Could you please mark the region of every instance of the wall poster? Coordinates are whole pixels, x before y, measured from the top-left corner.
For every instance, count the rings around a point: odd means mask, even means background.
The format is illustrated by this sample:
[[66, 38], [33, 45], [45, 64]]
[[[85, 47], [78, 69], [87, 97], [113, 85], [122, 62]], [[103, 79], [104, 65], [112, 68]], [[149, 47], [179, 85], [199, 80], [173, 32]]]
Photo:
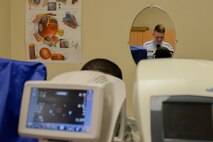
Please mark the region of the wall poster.
[[26, 0], [26, 43], [27, 58], [31, 61], [37, 61], [47, 63], [81, 63], [81, 0]]

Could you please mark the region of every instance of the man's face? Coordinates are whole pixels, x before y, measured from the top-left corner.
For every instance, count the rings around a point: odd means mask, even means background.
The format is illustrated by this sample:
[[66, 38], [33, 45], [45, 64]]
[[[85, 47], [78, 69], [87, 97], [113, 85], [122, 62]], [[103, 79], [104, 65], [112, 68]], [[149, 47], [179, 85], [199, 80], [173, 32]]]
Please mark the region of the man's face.
[[155, 31], [153, 34], [154, 41], [158, 44], [161, 44], [164, 39], [165, 34], [164, 33], [160, 33]]

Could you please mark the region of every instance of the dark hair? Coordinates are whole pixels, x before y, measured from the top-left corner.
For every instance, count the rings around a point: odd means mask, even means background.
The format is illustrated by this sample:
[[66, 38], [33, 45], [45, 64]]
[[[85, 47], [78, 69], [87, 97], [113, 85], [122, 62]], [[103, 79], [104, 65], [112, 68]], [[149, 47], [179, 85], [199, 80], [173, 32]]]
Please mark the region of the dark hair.
[[156, 50], [155, 54], [155, 58], [171, 58], [172, 56], [172, 52], [170, 50], [165, 47], [160, 47]]
[[122, 79], [122, 73], [120, 68], [116, 64], [109, 60], [100, 58], [96, 58], [98, 59], [93, 59], [86, 63], [81, 69], [82, 70], [90, 70], [97, 71], [112, 75], [121, 79]]
[[161, 24], [155, 26], [154, 31], [161, 33], [165, 33], [165, 27]]

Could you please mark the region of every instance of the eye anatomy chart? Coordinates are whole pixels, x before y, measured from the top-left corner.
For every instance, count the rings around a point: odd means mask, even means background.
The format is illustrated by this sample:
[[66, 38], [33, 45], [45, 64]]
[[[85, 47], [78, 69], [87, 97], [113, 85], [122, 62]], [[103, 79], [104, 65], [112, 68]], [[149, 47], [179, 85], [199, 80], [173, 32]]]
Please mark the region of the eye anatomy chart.
[[26, 44], [27, 58], [31, 61], [36, 61], [48, 63], [81, 63], [81, 0], [26, 0]]

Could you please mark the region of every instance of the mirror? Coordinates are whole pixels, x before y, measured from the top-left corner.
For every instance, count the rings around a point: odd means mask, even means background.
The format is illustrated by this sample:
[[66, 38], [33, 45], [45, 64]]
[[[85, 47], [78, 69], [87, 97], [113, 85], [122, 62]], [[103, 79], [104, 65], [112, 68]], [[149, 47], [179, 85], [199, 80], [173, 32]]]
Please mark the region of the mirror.
[[151, 5], [151, 6], [144, 9], [138, 14], [133, 22], [131, 29], [129, 43], [132, 56], [136, 64], [141, 60], [145, 59], [164, 58], [168, 58], [173, 56], [175, 49], [176, 40], [175, 37], [175, 28], [172, 20], [168, 14], [168, 13], [163, 10], [160, 8]]

